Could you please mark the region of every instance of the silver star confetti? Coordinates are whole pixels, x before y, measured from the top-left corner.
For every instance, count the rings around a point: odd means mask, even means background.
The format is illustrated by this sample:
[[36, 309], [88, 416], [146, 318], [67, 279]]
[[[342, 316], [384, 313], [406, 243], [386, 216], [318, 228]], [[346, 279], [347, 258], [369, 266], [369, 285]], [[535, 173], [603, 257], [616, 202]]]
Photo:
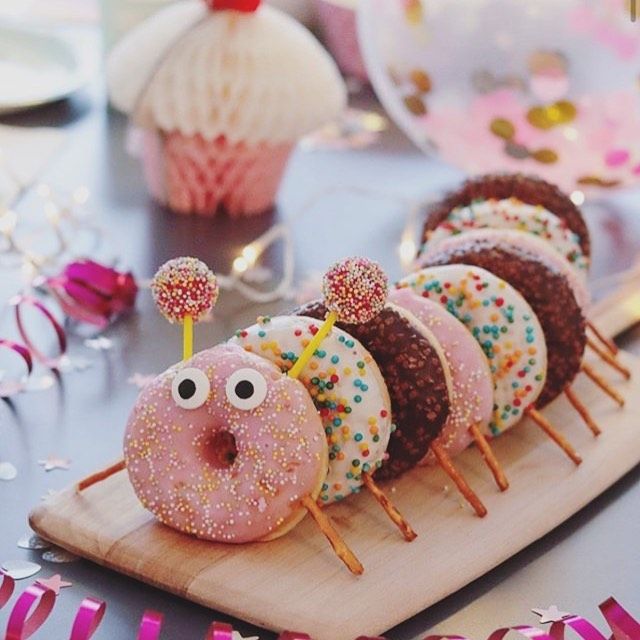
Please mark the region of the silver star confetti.
[[48, 562], [58, 564], [64, 564], [74, 562], [78, 560], [78, 556], [58, 547], [53, 547], [53, 548], [43, 553], [42, 559]]
[[235, 631], [233, 631], [232, 636], [232, 640], [260, 640], [259, 637], [255, 636], [244, 638], [239, 632]]
[[50, 456], [45, 459], [38, 460], [38, 464], [44, 467], [44, 470], [48, 472], [58, 469], [63, 470], [69, 470], [71, 462], [69, 459], [60, 458], [55, 456]]
[[572, 615], [569, 613], [560, 611], [556, 605], [552, 605], [546, 609], [541, 608], [537, 609], [532, 609], [532, 612], [540, 617], [539, 623], [544, 624], [556, 622], [559, 622]]
[[12, 463], [8, 462], [0, 462], [0, 480], [5, 481], [10, 481], [14, 480], [17, 476], [17, 469]]
[[28, 578], [38, 573], [42, 567], [35, 563], [27, 561], [9, 560], [2, 563], [1, 567], [4, 571], [7, 574], [15, 580], [20, 580]]
[[17, 545], [20, 548], [30, 550], [43, 550], [51, 548], [51, 544], [35, 534], [27, 533], [18, 540]]

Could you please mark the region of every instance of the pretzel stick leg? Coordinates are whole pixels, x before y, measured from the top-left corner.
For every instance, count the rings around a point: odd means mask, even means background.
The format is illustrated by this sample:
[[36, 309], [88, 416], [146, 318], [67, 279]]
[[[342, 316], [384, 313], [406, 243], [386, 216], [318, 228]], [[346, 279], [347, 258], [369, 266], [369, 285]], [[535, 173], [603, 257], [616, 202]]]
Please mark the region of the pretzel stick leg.
[[588, 409], [581, 401], [570, 387], [567, 387], [564, 392], [567, 398], [579, 414], [588, 428], [592, 431], [593, 435], [597, 437], [601, 434], [601, 430], [591, 415]]
[[621, 407], [623, 407], [625, 403], [624, 397], [620, 394], [590, 365], [584, 362], [581, 365], [582, 371], [599, 387], [617, 403]]
[[322, 532], [329, 541], [334, 551], [352, 573], [356, 575], [360, 575], [364, 572], [364, 568], [360, 562], [335, 529], [329, 518], [310, 496], [305, 496], [302, 500], [302, 504], [308, 511], [315, 521]]
[[476, 444], [485, 462], [493, 474], [495, 481], [500, 490], [504, 491], [508, 489], [509, 483], [504, 472], [489, 443], [477, 424], [473, 424], [469, 429], [469, 431], [473, 437]]
[[436, 442], [432, 442], [430, 447], [442, 469], [446, 472], [456, 485], [459, 491], [471, 506], [479, 517], [484, 517], [487, 513], [487, 509], [479, 498], [468, 484], [462, 475], [456, 468], [444, 448]]
[[631, 377], [631, 371], [623, 365], [612, 355], [607, 351], [600, 347], [595, 341], [588, 337], [587, 338], [587, 346], [595, 352], [604, 362], [624, 376], [628, 381]]
[[124, 460], [121, 460], [116, 463], [103, 470], [89, 476], [78, 483], [76, 487], [77, 491], [81, 492], [90, 487], [105, 480], [115, 474], [125, 469], [126, 465]]
[[577, 453], [573, 447], [565, 437], [538, 411], [535, 408], [531, 407], [526, 410], [526, 414], [530, 416], [535, 423], [557, 444], [576, 465], [581, 464], [582, 460], [581, 456]]
[[413, 541], [417, 535], [388, 497], [377, 485], [372, 477], [369, 473], [363, 473], [362, 477], [364, 485], [371, 493], [384, 510], [389, 517], [399, 529], [407, 541]]
[[597, 326], [591, 321], [587, 321], [587, 326], [594, 334], [597, 338], [609, 351], [613, 355], [618, 355], [619, 350], [615, 342], [603, 334]]

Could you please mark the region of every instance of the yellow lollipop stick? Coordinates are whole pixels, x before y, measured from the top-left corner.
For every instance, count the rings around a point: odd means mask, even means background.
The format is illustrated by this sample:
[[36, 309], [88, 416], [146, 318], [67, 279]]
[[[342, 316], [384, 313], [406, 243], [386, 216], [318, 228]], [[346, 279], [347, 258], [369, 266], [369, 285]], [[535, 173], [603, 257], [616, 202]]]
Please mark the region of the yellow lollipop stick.
[[327, 336], [338, 319], [338, 314], [333, 311], [329, 311], [324, 322], [320, 328], [304, 350], [292, 368], [288, 372], [288, 376], [292, 378], [297, 379], [300, 375], [326, 336]]
[[193, 317], [190, 315], [185, 315], [183, 322], [183, 362], [191, 358], [193, 354]]

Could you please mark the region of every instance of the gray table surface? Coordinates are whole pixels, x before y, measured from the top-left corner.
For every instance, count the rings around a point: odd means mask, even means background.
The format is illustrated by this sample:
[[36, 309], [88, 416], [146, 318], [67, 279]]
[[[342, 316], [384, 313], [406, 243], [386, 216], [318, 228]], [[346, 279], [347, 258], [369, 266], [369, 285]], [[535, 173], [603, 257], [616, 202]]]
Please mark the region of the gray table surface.
[[[325, 192], [309, 216], [293, 223], [298, 277], [323, 268], [333, 259], [349, 254], [365, 254], [381, 261], [392, 276], [400, 275], [397, 248], [406, 213], [399, 201], [336, 190], [340, 185], [421, 198], [459, 179], [459, 174], [423, 157], [392, 127], [375, 145], [363, 150], [296, 152], [284, 183], [277, 212], [255, 220], [233, 221], [222, 217], [214, 220], [180, 218], [154, 205], [147, 196], [138, 164], [124, 152], [125, 119], [107, 110], [101, 90], [79, 94], [73, 100], [18, 116], [5, 117], [2, 122], [27, 126], [56, 125], [68, 131], [68, 142], [43, 177], [53, 184], [69, 187], [85, 184], [90, 188], [96, 218], [106, 227], [116, 254], [141, 277], [149, 277], [161, 262], [177, 255], [194, 254], [226, 273], [239, 248], [278, 219], [293, 217], [310, 195]], [[20, 473], [14, 482], [0, 482], [0, 562], [10, 559], [38, 559], [40, 554], [19, 549], [15, 543], [27, 530], [27, 513], [48, 489], [60, 489], [118, 456], [126, 417], [138, 391], [126, 379], [133, 373], [157, 373], [179, 357], [180, 335], [157, 315], [147, 292], [142, 292], [136, 312], [107, 331], [115, 346], [102, 354], [86, 348], [79, 336], [71, 340], [71, 353], [91, 360], [88, 370], [64, 375], [51, 390], [23, 395], [8, 403], [0, 403], [0, 459], [14, 462]], [[467, 634], [479, 640], [502, 624], [536, 623], [529, 608], [557, 604], [561, 609], [588, 616], [605, 628], [596, 606], [611, 594], [640, 616], [640, 466], [563, 525], [483, 577], [388, 633], [395, 640], [417, 639], [428, 632]], [[89, 594], [108, 601], [107, 617], [95, 638], [134, 638], [143, 609], [152, 608], [167, 613], [163, 639], [201, 638], [211, 620], [226, 617], [87, 562], [44, 566], [41, 577], [59, 572], [74, 585], [62, 593], [53, 616], [36, 637], [56, 640], [67, 637], [75, 610], [83, 597]], [[587, 207], [595, 242], [595, 277], [627, 266], [640, 248], [637, 194], [627, 194]], [[214, 344], [261, 313], [274, 313], [289, 306], [285, 302], [256, 306], [234, 294], [224, 294], [213, 323], [196, 328], [196, 348]], [[53, 453], [73, 460], [71, 470], [45, 473], [36, 460]], [[18, 290], [20, 280], [16, 271], [0, 270], [0, 299]], [[237, 629], [245, 635], [274, 636], [234, 620]], [[629, 333], [622, 342], [638, 352], [640, 334]], [[366, 92], [354, 101], [370, 108], [380, 108]], [[5, 315], [0, 326], [0, 335], [13, 335], [12, 323]], [[281, 252], [269, 253], [269, 264], [277, 271]], [[20, 211], [34, 205], [29, 195], [19, 205]], [[7, 608], [0, 613], [0, 634], [5, 627]], [[478, 552], [491, 541], [477, 540]]]

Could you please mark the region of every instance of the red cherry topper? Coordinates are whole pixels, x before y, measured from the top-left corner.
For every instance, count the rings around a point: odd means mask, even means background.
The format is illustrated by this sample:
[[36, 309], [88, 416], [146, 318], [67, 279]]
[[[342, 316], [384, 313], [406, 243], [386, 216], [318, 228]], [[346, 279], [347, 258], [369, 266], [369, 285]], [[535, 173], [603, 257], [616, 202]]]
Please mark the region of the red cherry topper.
[[261, 4], [261, 0], [204, 0], [210, 10], [214, 11], [227, 10], [231, 10], [246, 13], [255, 12]]

